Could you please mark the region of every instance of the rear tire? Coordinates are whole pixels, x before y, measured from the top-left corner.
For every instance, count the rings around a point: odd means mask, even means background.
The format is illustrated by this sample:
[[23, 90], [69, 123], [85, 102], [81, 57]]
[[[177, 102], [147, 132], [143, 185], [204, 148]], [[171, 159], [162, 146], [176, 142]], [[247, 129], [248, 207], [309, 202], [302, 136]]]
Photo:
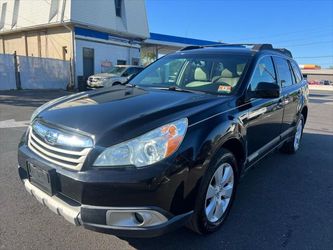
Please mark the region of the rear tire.
[[293, 136], [289, 141], [285, 142], [281, 149], [281, 152], [289, 154], [293, 154], [297, 152], [300, 146], [301, 140], [303, 134], [304, 124], [304, 118], [302, 114], [301, 114], [296, 126], [295, 131]]
[[212, 161], [203, 178], [199, 192], [196, 200], [194, 213], [188, 226], [192, 230], [200, 234], [208, 234], [217, 231], [222, 226], [228, 215], [235, 196], [236, 189], [238, 181], [238, 172], [236, 159], [232, 153], [226, 149], [222, 149]]

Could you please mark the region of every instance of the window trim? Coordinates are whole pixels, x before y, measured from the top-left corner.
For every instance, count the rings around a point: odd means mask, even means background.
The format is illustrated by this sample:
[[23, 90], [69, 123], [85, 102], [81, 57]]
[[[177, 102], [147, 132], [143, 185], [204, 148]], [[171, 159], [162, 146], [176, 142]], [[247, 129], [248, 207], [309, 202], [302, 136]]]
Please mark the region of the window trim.
[[249, 88], [253, 79], [254, 75], [255, 72], [258, 66], [260, 61], [266, 57], [270, 57], [270, 59], [272, 63], [275, 75], [276, 80], [276, 84], [280, 86], [281, 89], [281, 85], [279, 80], [275, 63], [272, 55], [264, 55], [260, 57], [259, 57], [256, 62], [255, 67], [254, 65], [253, 69], [251, 73], [251, 76], [248, 82], [246, 88], [246, 92], [248, 93], [252, 91], [250, 90], [249, 89]]

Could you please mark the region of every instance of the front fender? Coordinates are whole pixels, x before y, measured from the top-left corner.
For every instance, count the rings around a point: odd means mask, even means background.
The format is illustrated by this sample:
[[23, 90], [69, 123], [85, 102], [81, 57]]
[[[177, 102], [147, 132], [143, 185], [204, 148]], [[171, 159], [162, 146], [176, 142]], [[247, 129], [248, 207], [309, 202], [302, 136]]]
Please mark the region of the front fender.
[[188, 175], [187, 180], [182, 188], [183, 188], [184, 195], [188, 209], [193, 208], [195, 203], [196, 195], [199, 190], [202, 178], [209, 167], [211, 162], [225, 143], [231, 140], [238, 140], [245, 150], [245, 143], [244, 139], [245, 135], [245, 131], [244, 125], [238, 117], [233, 117], [229, 115], [222, 115], [205, 121], [190, 128], [191, 132], [191, 143], [196, 146], [193, 147], [192, 163]]

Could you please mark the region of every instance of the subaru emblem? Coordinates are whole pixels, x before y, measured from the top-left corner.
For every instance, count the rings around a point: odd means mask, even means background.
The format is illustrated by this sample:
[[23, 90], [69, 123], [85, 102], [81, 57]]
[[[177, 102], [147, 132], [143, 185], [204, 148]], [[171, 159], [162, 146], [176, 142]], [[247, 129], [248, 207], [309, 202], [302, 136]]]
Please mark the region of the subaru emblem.
[[55, 132], [49, 131], [47, 131], [44, 138], [45, 142], [46, 142], [51, 145], [53, 145], [57, 143], [58, 138], [59, 134]]

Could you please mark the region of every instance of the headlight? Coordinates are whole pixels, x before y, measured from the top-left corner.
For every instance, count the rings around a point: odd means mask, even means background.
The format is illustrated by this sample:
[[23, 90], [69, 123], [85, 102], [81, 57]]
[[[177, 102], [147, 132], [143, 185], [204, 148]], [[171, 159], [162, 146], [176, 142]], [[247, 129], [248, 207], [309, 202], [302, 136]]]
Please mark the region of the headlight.
[[143, 135], [125, 142], [112, 146], [104, 150], [98, 157], [94, 163], [94, 166], [118, 166], [133, 165], [137, 167], [147, 166], [162, 160], [171, 155], [178, 149], [183, 140], [188, 126], [188, 121], [186, 117], [153, 130]]

